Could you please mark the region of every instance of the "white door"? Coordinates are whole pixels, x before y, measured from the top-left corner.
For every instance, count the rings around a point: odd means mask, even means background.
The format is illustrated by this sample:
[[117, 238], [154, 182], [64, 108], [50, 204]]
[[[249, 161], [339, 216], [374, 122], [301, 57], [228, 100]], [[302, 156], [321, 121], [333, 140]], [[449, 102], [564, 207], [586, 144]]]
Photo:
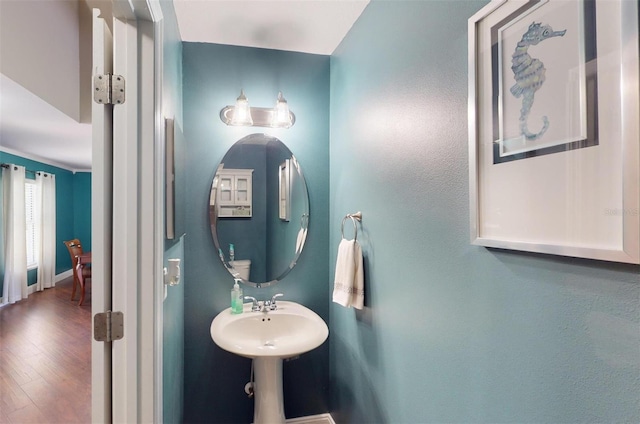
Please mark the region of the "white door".
[[[112, 182], [112, 120], [113, 106], [92, 102], [92, 248], [92, 316], [111, 309], [111, 266]], [[111, 421], [111, 343], [96, 342], [92, 337], [92, 423], [103, 423]], [[104, 19], [99, 17], [100, 13], [99, 9], [93, 9], [93, 55], [92, 80], [94, 75], [103, 75], [112, 73], [112, 35]]]
[[94, 139], [92, 220], [94, 261], [92, 274], [94, 278], [92, 314], [108, 311], [122, 312], [124, 316], [124, 338], [108, 343], [92, 341], [92, 422], [160, 422], [161, 391], [154, 382], [161, 381], [161, 347], [158, 329], [161, 325], [163, 282], [162, 276], [163, 210], [162, 172], [164, 159], [158, 96], [155, 25], [161, 18], [159, 3], [154, 0], [145, 2], [113, 2], [113, 37], [109, 35], [103, 20], [94, 12], [94, 73], [111, 73], [122, 77], [125, 82], [125, 98], [123, 103], [112, 106], [93, 103], [93, 125]]

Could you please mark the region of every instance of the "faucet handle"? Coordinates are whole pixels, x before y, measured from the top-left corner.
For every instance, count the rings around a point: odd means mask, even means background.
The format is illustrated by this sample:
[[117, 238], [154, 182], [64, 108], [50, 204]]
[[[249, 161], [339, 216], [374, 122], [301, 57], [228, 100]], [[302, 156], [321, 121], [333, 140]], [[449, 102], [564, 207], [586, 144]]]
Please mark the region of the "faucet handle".
[[247, 295], [243, 296], [244, 301], [245, 300], [251, 300], [252, 302], [252, 312], [259, 311], [260, 309], [259, 303], [258, 302], [256, 298], [251, 296], [246, 296]]
[[277, 308], [276, 299], [284, 296], [285, 295], [281, 293], [277, 293], [279, 294], [276, 294], [272, 297], [270, 302], [269, 305], [271, 310], [275, 310]]

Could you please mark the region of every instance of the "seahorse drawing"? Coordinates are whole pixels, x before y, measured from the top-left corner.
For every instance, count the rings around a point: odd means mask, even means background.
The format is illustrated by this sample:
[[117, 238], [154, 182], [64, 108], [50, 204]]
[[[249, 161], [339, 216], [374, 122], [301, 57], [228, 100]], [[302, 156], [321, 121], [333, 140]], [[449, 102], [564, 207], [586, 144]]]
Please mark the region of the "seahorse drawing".
[[515, 51], [512, 56], [512, 69], [516, 83], [510, 89], [511, 93], [517, 98], [522, 97], [522, 106], [519, 121], [521, 134], [525, 136], [526, 140], [531, 141], [540, 138], [547, 130], [549, 126], [549, 121], [547, 116], [542, 116], [543, 126], [539, 132], [535, 133], [530, 132], [527, 124], [528, 116], [534, 101], [534, 94], [541, 87], [545, 80], [545, 74], [546, 70], [542, 62], [538, 59], [534, 59], [527, 53], [530, 46], [535, 45], [550, 38], [565, 35], [566, 30], [559, 31], [555, 31], [548, 25], [533, 22], [518, 43]]

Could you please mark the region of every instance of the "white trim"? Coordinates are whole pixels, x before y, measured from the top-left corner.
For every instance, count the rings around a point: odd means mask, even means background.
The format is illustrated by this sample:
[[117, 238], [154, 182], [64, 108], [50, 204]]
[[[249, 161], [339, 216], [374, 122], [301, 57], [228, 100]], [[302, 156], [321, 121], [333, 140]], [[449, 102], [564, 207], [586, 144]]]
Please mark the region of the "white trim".
[[[37, 284], [35, 283], [30, 285], [29, 285], [27, 289], [28, 296], [29, 296], [37, 291]], [[0, 297], [0, 307], [7, 306], [2, 304], [3, 302], [3, 297]], [[56, 277], [56, 282], [61, 281], [59, 280], [58, 279], [58, 274]], [[23, 299], [21, 300], [25, 300], [27, 299]], [[55, 287], [50, 287], [53, 288]], [[9, 305], [11, 304], [6, 304]]]
[[22, 299], [19, 301], [12, 303], [3, 304], [3, 297], [0, 297], [0, 308], [4, 307], [5, 306], [16, 304], [22, 301], [28, 300], [28, 297], [33, 294], [37, 291], [37, 285], [35, 282], [34, 284], [28, 285], [27, 288], [27, 297]]
[[[73, 275], [72, 270], [68, 270], [55, 276], [54, 282], [57, 283], [63, 280], [72, 276]], [[28, 295], [30, 295], [36, 292], [37, 290], [36, 291], [37, 283], [36, 285], [35, 283], [28, 286]], [[2, 303], [2, 297], [0, 297], [0, 303]]]
[[91, 170], [82, 170], [71, 168], [67, 166], [49, 159], [35, 155], [18, 151], [4, 146], [0, 146], [0, 151], [16, 156], [26, 159], [36, 161], [48, 165], [63, 169], [74, 173], [79, 172], [91, 172]]
[[476, 26], [477, 22], [481, 20], [507, 1], [505, 0], [493, 0], [468, 19], [468, 101], [468, 131], [469, 143], [468, 147], [469, 161], [469, 183], [470, 239], [472, 244], [478, 238], [479, 218], [477, 211], [478, 201], [478, 182], [477, 173], [478, 169], [477, 146], [478, 139], [476, 114], [477, 108], [477, 86], [475, 77], [478, 65], [475, 53], [477, 49], [477, 31]]
[[55, 279], [54, 277], [54, 282], [57, 283], [63, 280], [73, 276], [73, 270], [71, 269], [68, 270], [63, 272], [59, 274], [56, 274]]
[[332, 417], [329, 413], [324, 413], [326, 414], [321, 414], [302, 417], [289, 419], [286, 420], [286, 423], [297, 424], [336, 424]]
[[140, 136], [138, 170], [137, 175], [139, 184], [138, 195], [138, 230], [140, 238], [138, 246], [138, 261], [139, 291], [147, 295], [139, 297], [138, 306], [139, 350], [138, 361], [139, 422], [162, 422], [162, 404], [156, 400], [162, 389], [162, 378], [156, 374], [162, 365], [156, 343], [163, 329], [156, 324], [161, 321], [162, 302], [157, 300], [163, 296], [162, 250], [163, 244], [163, 192], [162, 177], [163, 167], [160, 131], [158, 119], [161, 105], [156, 98], [156, 48], [154, 22], [138, 19], [138, 51], [139, 64], [138, 68], [140, 97], [138, 110]]
[[162, 404], [158, 405], [157, 393], [162, 381], [156, 370], [163, 365], [158, 363], [158, 334], [157, 317], [163, 309], [156, 306], [156, 298], [163, 296], [157, 285], [162, 283], [162, 235], [163, 209], [154, 206], [162, 200], [162, 191], [157, 190], [156, 175], [162, 175], [162, 161], [157, 161], [156, 116], [158, 105], [156, 97], [158, 81], [155, 76], [154, 41], [154, 27], [147, 17], [150, 9], [145, 8], [145, 0], [128, 0], [114, 3], [114, 73], [125, 76], [128, 96], [125, 103], [114, 107], [113, 165], [118, 172], [113, 175], [113, 258], [113, 310], [124, 312], [124, 338], [113, 343], [112, 370], [113, 385], [112, 400], [113, 422], [162, 422]]
[[[165, 141], [163, 136], [164, 128], [163, 105], [163, 89], [164, 73], [163, 69], [164, 57], [164, 22], [161, 10], [158, 3], [154, 0], [151, 6], [151, 12], [155, 19], [154, 32], [154, 42], [155, 58], [154, 70], [155, 76], [154, 80], [155, 102], [155, 152], [155, 211], [162, 211], [165, 203], [164, 194], [164, 185], [165, 171], [162, 165], [165, 161]], [[162, 422], [164, 401], [163, 396], [163, 337], [164, 326], [163, 303], [167, 293], [167, 287], [164, 283], [164, 274], [163, 270], [164, 262], [164, 213], [154, 214], [155, 236], [156, 243], [155, 248], [155, 256], [156, 262], [154, 266], [160, 277], [156, 279], [154, 287], [155, 300], [155, 338], [154, 343], [155, 365], [154, 394], [156, 422]]]
[[[145, 6], [148, 11], [148, 15], [144, 18], [155, 23], [159, 22], [163, 20], [163, 15], [161, 7], [160, 0], [144, 0]], [[159, 45], [162, 46], [162, 39]], [[157, 81], [162, 81], [161, 79]]]
[[139, 4], [141, 2], [138, 0], [121, 0], [119, 1], [112, 2], [112, 13], [113, 17], [118, 19], [125, 20], [136, 19], [136, 8], [134, 4], [134, 1]]
[[139, 145], [138, 46], [138, 24], [135, 18], [130, 20], [116, 18], [113, 22], [114, 50], [114, 74], [121, 75], [126, 79], [127, 98], [123, 104], [113, 107], [113, 169], [118, 169], [113, 175], [112, 268], [112, 310], [122, 312], [124, 316], [124, 338], [112, 343], [112, 404], [113, 422], [131, 423], [140, 422], [138, 396], [140, 385], [140, 377], [138, 363], [140, 351], [139, 304], [140, 293], [139, 286], [140, 279], [138, 254], [139, 244], [143, 237], [139, 230], [138, 210], [139, 190], [138, 178], [139, 170]]
[[[92, 167], [94, 171], [91, 178], [92, 228], [92, 277], [91, 310], [92, 316], [112, 309], [111, 290], [111, 268], [112, 236], [111, 232], [112, 214], [112, 171], [113, 167], [111, 147], [112, 141], [112, 106], [92, 102]], [[112, 409], [111, 394], [112, 390], [111, 365], [112, 360], [111, 343], [99, 342], [92, 338], [91, 342], [92, 370], [91, 396], [92, 400], [92, 422], [97, 423], [112, 422]], [[100, 18], [100, 10], [93, 8], [93, 15], [93, 75], [112, 73], [113, 37], [104, 18]]]

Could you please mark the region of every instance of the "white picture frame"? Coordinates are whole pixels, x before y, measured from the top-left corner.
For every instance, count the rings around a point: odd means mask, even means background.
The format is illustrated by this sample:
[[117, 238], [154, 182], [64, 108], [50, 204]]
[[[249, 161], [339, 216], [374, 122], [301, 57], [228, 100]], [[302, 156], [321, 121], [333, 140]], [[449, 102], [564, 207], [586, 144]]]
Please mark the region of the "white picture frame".
[[[638, 2], [622, 0], [567, 1], [549, 0], [494, 0], [469, 19], [469, 96], [468, 101], [469, 143], [470, 219], [471, 243], [483, 246], [636, 264], [640, 263], [640, 163], [638, 31]], [[520, 145], [513, 141], [520, 137]]]

